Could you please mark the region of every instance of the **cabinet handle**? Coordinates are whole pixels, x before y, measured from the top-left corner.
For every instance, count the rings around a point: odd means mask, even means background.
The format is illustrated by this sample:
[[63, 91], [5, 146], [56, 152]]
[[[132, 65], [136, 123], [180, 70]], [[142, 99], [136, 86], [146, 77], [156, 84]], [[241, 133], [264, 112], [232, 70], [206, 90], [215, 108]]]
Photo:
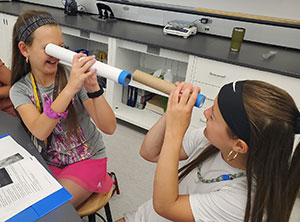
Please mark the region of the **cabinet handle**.
[[206, 121], [200, 118], [200, 122], [205, 123], [206, 125]]
[[209, 72], [209, 75], [216, 77], [222, 78], [226, 78], [226, 75], [220, 75], [215, 73]]
[[214, 102], [214, 99], [212, 99], [208, 97], [206, 97], [206, 100], [213, 102]]

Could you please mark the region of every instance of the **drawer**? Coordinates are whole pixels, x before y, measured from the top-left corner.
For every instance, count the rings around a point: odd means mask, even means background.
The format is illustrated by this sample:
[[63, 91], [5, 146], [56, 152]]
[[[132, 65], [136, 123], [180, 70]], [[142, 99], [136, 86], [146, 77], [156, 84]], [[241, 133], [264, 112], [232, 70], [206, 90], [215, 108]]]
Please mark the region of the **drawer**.
[[191, 120], [191, 125], [195, 127], [199, 127], [205, 125], [206, 125], [206, 119], [204, 115], [204, 111], [212, 106], [214, 102], [206, 98], [206, 100], [203, 106], [204, 107], [199, 108], [195, 107], [193, 109]]
[[219, 88], [227, 83], [228, 83], [237, 79], [240, 79], [240, 76], [237, 75], [241, 73], [240, 69], [235, 71], [236, 67], [230, 64], [228, 64], [211, 60], [199, 58], [197, 59], [195, 73], [193, 77], [193, 81], [195, 81], [207, 84], [215, 87], [219, 87]]
[[203, 82], [194, 81], [193, 84], [195, 86], [196, 86], [200, 87], [201, 91], [200, 90], [201, 94], [202, 94], [206, 96], [206, 101], [211, 101], [213, 104], [213, 102], [215, 98], [219, 92], [221, 87], [214, 86], [207, 84]]

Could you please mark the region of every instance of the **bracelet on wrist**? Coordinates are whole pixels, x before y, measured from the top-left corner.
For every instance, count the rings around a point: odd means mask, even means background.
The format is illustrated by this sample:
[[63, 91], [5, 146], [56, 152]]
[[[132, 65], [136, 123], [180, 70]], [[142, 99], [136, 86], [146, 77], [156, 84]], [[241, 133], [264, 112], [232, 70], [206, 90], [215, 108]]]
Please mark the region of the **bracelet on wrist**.
[[51, 109], [51, 105], [52, 103], [51, 99], [49, 99], [45, 101], [44, 112], [46, 116], [52, 119], [60, 119], [58, 118], [64, 119], [66, 118], [68, 114], [68, 110], [64, 111], [66, 112], [58, 113], [56, 112]]
[[99, 87], [101, 88], [97, 91], [91, 93], [87, 92], [87, 96], [90, 98], [96, 98], [100, 96], [104, 93], [104, 91], [102, 87]]

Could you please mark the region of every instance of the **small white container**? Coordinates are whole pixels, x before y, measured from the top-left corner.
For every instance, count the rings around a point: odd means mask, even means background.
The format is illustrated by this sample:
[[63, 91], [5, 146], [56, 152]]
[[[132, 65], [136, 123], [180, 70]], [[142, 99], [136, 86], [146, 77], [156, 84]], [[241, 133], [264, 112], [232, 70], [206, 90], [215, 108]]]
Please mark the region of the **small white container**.
[[172, 83], [173, 79], [173, 75], [172, 74], [171, 69], [168, 69], [164, 75], [164, 80], [165, 80]]

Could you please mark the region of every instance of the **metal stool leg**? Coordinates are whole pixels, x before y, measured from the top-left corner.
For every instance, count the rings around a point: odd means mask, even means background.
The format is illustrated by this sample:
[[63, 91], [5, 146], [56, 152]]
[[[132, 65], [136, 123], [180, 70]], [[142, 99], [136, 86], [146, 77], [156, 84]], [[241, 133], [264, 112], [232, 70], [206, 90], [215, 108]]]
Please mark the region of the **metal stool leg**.
[[107, 219], [107, 222], [113, 222], [112, 219], [110, 208], [109, 203], [108, 201], [107, 204], [104, 206]]
[[107, 222], [104, 217], [99, 214], [100, 213], [95, 213], [96, 215], [100, 217], [103, 222]]
[[88, 221], [91, 222], [96, 222], [95, 214], [90, 214], [92, 215], [88, 215]]

